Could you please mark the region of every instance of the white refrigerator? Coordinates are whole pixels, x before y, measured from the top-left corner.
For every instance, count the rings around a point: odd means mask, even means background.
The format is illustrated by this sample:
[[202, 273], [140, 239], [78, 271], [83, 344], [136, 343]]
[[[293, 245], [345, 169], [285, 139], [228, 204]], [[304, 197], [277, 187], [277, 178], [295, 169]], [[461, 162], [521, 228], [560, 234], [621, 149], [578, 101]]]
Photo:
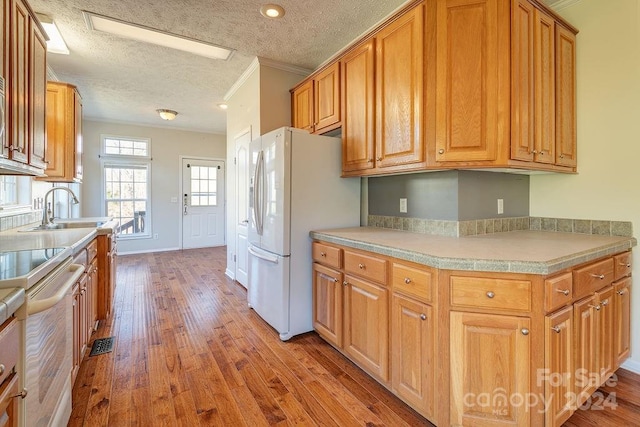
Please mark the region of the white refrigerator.
[[253, 140], [250, 145], [251, 176], [250, 183], [249, 268], [248, 305], [278, 332], [281, 340], [285, 341], [296, 335], [313, 330], [312, 317], [312, 260], [310, 231], [319, 229], [360, 226], [360, 178], [341, 178], [341, 142], [339, 138], [314, 135], [295, 128], [280, 128]]

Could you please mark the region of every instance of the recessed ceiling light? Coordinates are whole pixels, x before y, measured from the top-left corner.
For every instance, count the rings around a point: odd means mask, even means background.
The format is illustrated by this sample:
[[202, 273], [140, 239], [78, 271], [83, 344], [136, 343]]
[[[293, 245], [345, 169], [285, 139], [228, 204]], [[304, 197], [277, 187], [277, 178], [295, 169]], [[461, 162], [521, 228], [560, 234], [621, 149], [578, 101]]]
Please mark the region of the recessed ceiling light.
[[228, 106], [226, 103], [220, 103], [218, 104], [217, 104], [220, 109], [225, 110], [229, 107]]
[[234, 50], [186, 37], [165, 32], [148, 27], [123, 21], [113, 18], [95, 14], [87, 11], [83, 11], [84, 18], [87, 26], [90, 30], [100, 31], [140, 41], [184, 51], [209, 58], [226, 60], [230, 58]]
[[282, 6], [275, 4], [264, 4], [260, 9], [260, 13], [264, 16], [268, 18], [280, 18], [285, 15], [285, 11]]
[[47, 52], [51, 53], [62, 54], [68, 55], [70, 53], [59, 30], [54, 22], [51, 17], [42, 14], [36, 13], [38, 19], [42, 25], [49, 39], [46, 43], [47, 43]]

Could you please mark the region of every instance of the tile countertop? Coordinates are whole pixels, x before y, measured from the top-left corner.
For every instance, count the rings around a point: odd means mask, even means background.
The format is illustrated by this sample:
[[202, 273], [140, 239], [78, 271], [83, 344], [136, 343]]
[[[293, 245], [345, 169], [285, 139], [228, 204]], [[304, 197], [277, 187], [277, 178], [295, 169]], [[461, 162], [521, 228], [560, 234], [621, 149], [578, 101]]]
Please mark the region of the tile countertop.
[[410, 261], [441, 269], [525, 273], [545, 275], [608, 255], [627, 250], [638, 244], [634, 237], [605, 236], [570, 233], [531, 231], [515, 231], [463, 237], [449, 237], [372, 227], [354, 227], [350, 228], [311, 231], [310, 236], [315, 239]]
[[25, 299], [25, 290], [21, 288], [10, 288], [8, 289], [0, 289], [0, 324], [4, 323], [9, 317], [17, 311], [20, 306], [24, 303]]

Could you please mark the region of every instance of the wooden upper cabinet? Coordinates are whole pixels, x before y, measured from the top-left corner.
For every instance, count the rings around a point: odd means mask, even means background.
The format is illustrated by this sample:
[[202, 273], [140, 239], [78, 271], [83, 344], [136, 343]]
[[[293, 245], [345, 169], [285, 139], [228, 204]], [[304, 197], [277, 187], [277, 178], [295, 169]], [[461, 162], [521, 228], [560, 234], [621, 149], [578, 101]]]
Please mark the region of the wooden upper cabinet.
[[21, 163], [28, 163], [29, 149], [29, 106], [28, 102], [29, 92], [29, 42], [30, 38], [29, 31], [29, 14], [26, 4], [20, 0], [14, 0], [11, 4], [11, 35], [13, 51], [11, 51], [11, 79], [8, 87], [11, 92], [9, 100], [9, 118], [10, 122], [8, 135], [10, 139], [10, 158]]
[[323, 133], [339, 127], [341, 118], [340, 109], [340, 62], [335, 62], [327, 67], [292, 90], [292, 111], [293, 115], [292, 122], [294, 127], [307, 130], [313, 133]]
[[576, 108], [575, 54], [576, 44], [575, 34], [556, 23], [555, 39], [556, 51], [556, 62], [555, 66], [556, 72], [556, 160], [558, 165], [573, 167], [577, 166]]
[[501, 109], [506, 95], [501, 92], [500, 73], [509, 56], [501, 52], [499, 42], [504, 21], [508, 18], [509, 8], [504, 8], [505, 2], [498, 0], [439, 0], [437, 4], [436, 56], [437, 60], [436, 95], [436, 162], [449, 162], [494, 161], [497, 157], [498, 145], [503, 145], [505, 137], [501, 132], [507, 123]]
[[376, 51], [375, 63], [376, 97], [376, 167], [383, 168], [400, 165], [425, 162], [425, 152], [422, 132], [424, 92], [423, 88], [424, 60], [424, 5], [421, 4], [394, 21], [375, 35]]
[[293, 119], [293, 127], [306, 130], [313, 131], [314, 116], [313, 115], [313, 80], [309, 80], [300, 86], [294, 89], [292, 93]]
[[48, 150], [46, 176], [38, 179], [50, 182], [82, 182], [82, 108], [81, 98], [75, 86], [60, 82], [47, 82], [47, 144]]
[[538, 9], [535, 9], [534, 44], [535, 95], [535, 118], [536, 126], [534, 159], [536, 162], [554, 164], [556, 151], [555, 146], [555, 23], [553, 19]]
[[29, 84], [30, 90], [31, 116], [30, 120], [31, 126], [31, 131], [29, 140], [30, 144], [30, 151], [29, 164], [42, 169], [46, 169], [46, 156], [47, 152], [46, 137], [46, 101], [47, 85], [46, 54], [47, 50], [46, 41], [37, 26], [32, 24], [30, 32], [30, 44], [32, 52], [30, 60]]
[[349, 172], [370, 169], [374, 167], [375, 88], [374, 79], [374, 73], [375, 39], [370, 39], [347, 54], [341, 61], [342, 136], [343, 143], [342, 158], [343, 172]]

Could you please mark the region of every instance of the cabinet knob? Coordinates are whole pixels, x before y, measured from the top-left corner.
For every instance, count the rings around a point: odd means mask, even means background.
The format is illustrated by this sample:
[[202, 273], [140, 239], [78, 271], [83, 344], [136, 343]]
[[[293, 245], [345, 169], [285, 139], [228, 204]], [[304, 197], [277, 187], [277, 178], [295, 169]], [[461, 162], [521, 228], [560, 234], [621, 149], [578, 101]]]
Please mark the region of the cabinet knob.
[[561, 332], [561, 328], [559, 326], [555, 326], [551, 328], [554, 332], [559, 333]]
[[320, 255], [322, 257], [326, 257], [326, 253], [325, 252], [321, 252]]
[[407, 284], [409, 284], [413, 281], [408, 277], [404, 279], [404, 283]]
[[537, 150], [535, 150], [535, 149], [531, 151], [530, 154], [537, 154], [538, 153]]
[[565, 296], [568, 296], [570, 292], [568, 289], [563, 290], [561, 289], [557, 289], [559, 290], [555, 290], [560, 293], [561, 293]]
[[631, 267], [631, 264], [630, 263], [626, 263], [620, 262], [619, 265], [629, 268]]
[[491, 291], [488, 291], [486, 294], [487, 297], [491, 299], [495, 297], [495, 293]]
[[364, 269], [367, 267], [363, 264], [362, 263], [358, 264], [359, 269]]
[[521, 331], [522, 335], [526, 335], [525, 336], [529, 335], [529, 329], [525, 328], [522, 328]]
[[28, 394], [28, 390], [26, 388], [22, 388], [24, 389], [18, 394], [10, 397], [13, 397], [11, 398], [20, 397], [22, 399], [26, 398]]
[[9, 149], [13, 151], [18, 151], [20, 153], [24, 152], [23, 151], [23, 147], [19, 146], [14, 146], [13, 144], [9, 146]]
[[601, 279], [599, 280], [604, 280], [605, 276], [606, 275], [600, 274], [601, 275], [591, 273], [590, 276], [596, 278]]
[[609, 300], [608, 299], [601, 302], [602, 307], [606, 307], [609, 303]]
[[560, 154], [559, 156], [562, 160], [564, 158], [564, 154]]
[[4, 374], [5, 370], [6, 369], [4, 364], [0, 364], [0, 375]]
[[349, 284], [348, 281], [344, 280], [346, 281], [343, 281], [343, 285], [346, 286]]
[[334, 283], [336, 283], [340, 281], [336, 278], [333, 278]]
[[376, 160], [377, 161], [379, 162], [382, 161], [382, 157], [377, 157]]
[[541, 150], [539, 153], [540, 155], [544, 155], [544, 151]]
[[600, 311], [601, 307], [600, 304], [596, 304], [598, 305], [593, 306], [595, 305], [589, 305], [589, 307], [593, 308], [597, 311]]
[[617, 294], [621, 296], [625, 295], [626, 293], [626, 292], [624, 289], [622, 290], [617, 291]]
[[371, 157], [369, 160], [368, 158], [368, 163], [372, 163], [373, 161], [373, 160]]
[[422, 313], [420, 316], [420, 319], [424, 321], [424, 319], [425, 321], [427, 317], [426, 314]]
[[439, 149], [438, 152], [440, 154], [444, 154], [444, 149]]

